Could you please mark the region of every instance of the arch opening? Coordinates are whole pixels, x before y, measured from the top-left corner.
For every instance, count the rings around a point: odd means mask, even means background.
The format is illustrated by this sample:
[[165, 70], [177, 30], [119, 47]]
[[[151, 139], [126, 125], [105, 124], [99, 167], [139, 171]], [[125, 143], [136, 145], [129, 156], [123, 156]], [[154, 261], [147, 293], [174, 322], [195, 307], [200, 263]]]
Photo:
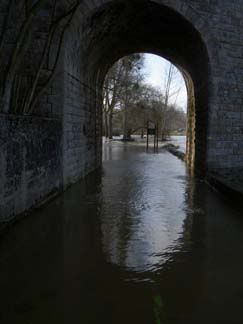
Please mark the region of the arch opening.
[[[195, 173], [201, 176], [205, 175], [207, 168], [207, 145], [209, 78], [209, 59], [206, 47], [200, 34], [195, 27], [177, 12], [163, 5], [149, 1], [135, 1], [131, 3], [124, 1], [115, 2], [111, 2], [102, 6], [99, 10], [93, 13], [85, 22], [86, 26], [90, 26], [90, 33], [86, 39], [87, 46], [82, 57], [84, 61], [88, 53], [90, 59], [85, 68], [88, 77], [87, 81], [95, 87], [97, 92], [97, 98], [102, 98], [102, 86], [108, 70], [116, 61], [125, 56], [134, 53], [149, 53], [158, 55], [172, 62], [182, 73], [186, 84], [188, 95], [188, 124], [187, 161], [191, 170], [195, 170]], [[98, 115], [102, 99], [98, 99], [96, 105]]]
[[[188, 96], [185, 77], [175, 65], [159, 56], [145, 53], [135, 53], [118, 60], [107, 73], [103, 86], [103, 136], [110, 139], [117, 138], [130, 141], [135, 139], [146, 145], [146, 138], [148, 123], [152, 123], [156, 128], [154, 142], [179, 141], [181, 145], [181, 150], [186, 153], [186, 136], [187, 122], [186, 123]], [[173, 135], [182, 136], [181, 138], [173, 137]]]

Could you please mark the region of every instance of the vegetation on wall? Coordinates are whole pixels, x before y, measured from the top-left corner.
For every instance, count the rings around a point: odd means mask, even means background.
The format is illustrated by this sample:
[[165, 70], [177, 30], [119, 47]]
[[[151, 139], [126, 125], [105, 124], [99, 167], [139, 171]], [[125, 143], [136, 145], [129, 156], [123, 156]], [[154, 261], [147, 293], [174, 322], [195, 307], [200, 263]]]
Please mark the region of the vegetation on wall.
[[32, 114], [40, 97], [48, 88], [56, 72], [61, 53], [61, 49], [66, 32], [80, 4], [80, 0], [73, 1], [68, 7], [64, 7], [59, 0], [40, 0], [36, 1], [24, 0], [17, 1], [13, 0], [6, 1], [0, 13], [3, 22], [0, 31], [0, 111], [8, 113], [28, 114]]

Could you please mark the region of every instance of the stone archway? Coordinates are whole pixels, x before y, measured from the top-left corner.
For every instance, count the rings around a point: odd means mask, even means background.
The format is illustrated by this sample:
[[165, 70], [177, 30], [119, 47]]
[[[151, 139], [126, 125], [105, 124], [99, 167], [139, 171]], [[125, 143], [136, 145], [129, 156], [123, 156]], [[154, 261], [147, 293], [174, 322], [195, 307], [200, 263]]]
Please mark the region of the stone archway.
[[[80, 62], [84, 83], [96, 91], [96, 98], [101, 98], [101, 90], [104, 77], [110, 66], [121, 57], [136, 52], [147, 52], [162, 56], [174, 63], [181, 71], [185, 79], [189, 96], [188, 107], [188, 142], [187, 161], [191, 169], [195, 168], [198, 174], [205, 175], [207, 171], [207, 139], [209, 108], [209, 89], [210, 69], [210, 61], [207, 49], [201, 35], [193, 25], [179, 13], [167, 6], [150, 1], [108, 1], [88, 14], [81, 29], [90, 31], [82, 39], [83, 45], [80, 51], [81, 62]], [[98, 99], [96, 114], [100, 118], [100, 111], [101, 103]], [[194, 17], [198, 23], [198, 15]], [[84, 61], [86, 66], [81, 66]], [[96, 130], [100, 127], [97, 123]], [[66, 50], [73, 46], [69, 45]]]
[[160, 55], [168, 59], [181, 70], [185, 78], [189, 94], [188, 149], [188, 164], [201, 174], [212, 177], [216, 174], [222, 177], [230, 173], [236, 178], [243, 168], [242, 131], [243, 116], [242, 111], [243, 96], [242, 98], [243, 80], [242, 62], [243, 54], [241, 36], [243, 32], [242, 20], [243, 5], [241, 1], [234, 3], [226, 1], [219, 5], [218, 1], [192, 0], [85, 0], [69, 1], [39, 0], [24, 9], [20, 2], [0, 0], [0, 17], [3, 23], [0, 27], [0, 65], [1, 69], [0, 80], [0, 121], [1, 125], [0, 132], [1, 147], [0, 168], [2, 182], [0, 184], [0, 214], [4, 216], [0, 219], [7, 219], [26, 210], [53, 194], [60, 191], [98, 167], [101, 163], [101, 90], [104, 77], [109, 67], [121, 57], [134, 52], [146, 52]]

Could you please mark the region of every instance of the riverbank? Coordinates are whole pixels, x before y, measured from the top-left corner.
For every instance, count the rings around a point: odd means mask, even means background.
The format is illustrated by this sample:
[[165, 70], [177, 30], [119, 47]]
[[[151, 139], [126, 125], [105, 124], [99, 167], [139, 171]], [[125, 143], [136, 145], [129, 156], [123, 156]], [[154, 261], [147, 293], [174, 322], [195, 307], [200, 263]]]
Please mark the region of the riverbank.
[[[242, 168], [234, 169], [224, 170], [220, 173], [212, 173], [207, 175], [206, 180], [207, 183], [216, 190], [224, 194], [227, 199], [235, 202], [242, 205], [243, 189], [243, 172]], [[186, 155], [186, 136], [172, 136], [169, 140], [163, 142], [159, 141], [159, 151], [166, 150], [170, 153], [178, 158], [183, 161], [185, 161]], [[120, 142], [123, 144], [137, 146], [144, 146], [145, 149], [147, 138], [141, 139], [140, 136], [134, 136], [133, 141], [127, 142], [121, 141], [121, 137], [116, 137], [112, 140], [106, 141], [104, 138], [104, 143], [108, 144], [106, 143]], [[149, 146], [151, 150], [153, 147], [153, 139], [151, 136]]]
[[[158, 149], [161, 150], [166, 150], [170, 153], [179, 158], [180, 160], [185, 161], [186, 155], [186, 136], [172, 136], [171, 138], [166, 141], [159, 141], [158, 145]], [[134, 136], [130, 139], [132, 140], [124, 141], [122, 137], [122, 136], [118, 137], [114, 137], [112, 140], [103, 138], [103, 142], [104, 144], [111, 143], [116, 142], [114, 143], [119, 143], [119, 142], [123, 144], [137, 146], [144, 146], [145, 149], [147, 145], [147, 139], [146, 137], [142, 138], [139, 136]], [[149, 139], [149, 147], [150, 149], [154, 147], [154, 140], [152, 136]]]
[[172, 154], [180, 159], [180, 160], [185, 161], [186, 157], [186, 154], [180, 150], [180, 146], [177, 146], [173, 144], [169, 143], [163, 145], [163, 149], [165, 149]]

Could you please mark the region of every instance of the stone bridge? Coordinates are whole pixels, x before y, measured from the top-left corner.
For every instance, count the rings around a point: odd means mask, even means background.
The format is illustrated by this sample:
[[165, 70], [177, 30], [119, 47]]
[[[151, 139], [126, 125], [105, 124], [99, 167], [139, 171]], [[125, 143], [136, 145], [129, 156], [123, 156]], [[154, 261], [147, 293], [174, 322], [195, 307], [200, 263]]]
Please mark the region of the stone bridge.
[[231, 183], [236, 180], [240, 183], [240, 175], [243, 168], [243, 0], [57, 0], [0, 0], [0, 180], [0, 220], [2, 224], [6, 223], [32, 208], [41, 204], [101, 165], [101, 130], [102, 84], [109, 67], [121, 57], [136, 52], [145, 52], [160, 55], [174, 63], [181, 71], [185, 79], [188, 92], [188, 116], [187, 161], [189, 169], [204, 177], [225, 182], [231, 176]]

